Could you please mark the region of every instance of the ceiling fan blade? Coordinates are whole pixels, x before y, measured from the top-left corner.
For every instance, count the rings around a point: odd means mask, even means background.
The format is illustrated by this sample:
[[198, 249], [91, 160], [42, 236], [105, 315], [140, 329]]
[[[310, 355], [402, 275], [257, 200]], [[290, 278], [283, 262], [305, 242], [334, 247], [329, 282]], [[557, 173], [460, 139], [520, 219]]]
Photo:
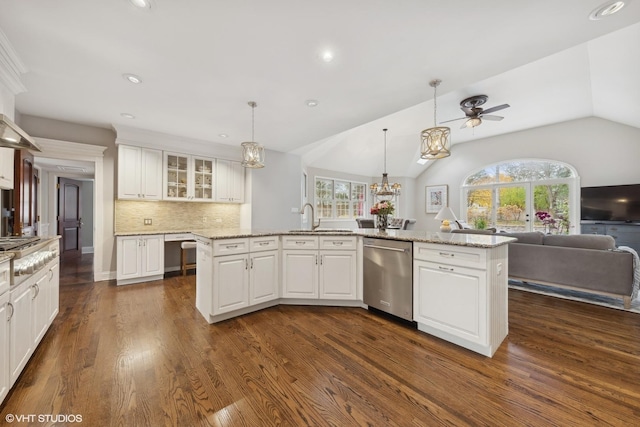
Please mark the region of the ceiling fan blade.
[[481, 118], [484, 119], [492, 121], [498, 121], [503, 120], [504, 117], [500, 116], [492, 115], [481, 115]]
[[444, 121], [438, 122], [441, 124], [455, 121], [459, 120], [468, 119], [468, 117], [460, 117], [462, 118], [458, 118]]
[[508, 104], [504, 104], [493, 107], [492, 107], [482, 111], [481, 115], [487, 114], [498, 111], [504, 109], [508, 108], [511, 106]]

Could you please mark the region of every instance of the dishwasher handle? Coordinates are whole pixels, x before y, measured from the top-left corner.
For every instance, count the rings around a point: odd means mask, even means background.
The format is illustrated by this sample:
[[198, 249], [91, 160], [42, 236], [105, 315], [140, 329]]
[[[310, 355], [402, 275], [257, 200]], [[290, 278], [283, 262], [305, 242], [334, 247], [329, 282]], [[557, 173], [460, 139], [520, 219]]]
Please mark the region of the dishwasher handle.
[[390, 247], [381, 246], [377, 245], [365, 244], [366, 245], [362, 245], [366, 248], [370, 248], [386, 250], [391, 251], [406, 253], [407, 251], [407, 249], [403, 249]]

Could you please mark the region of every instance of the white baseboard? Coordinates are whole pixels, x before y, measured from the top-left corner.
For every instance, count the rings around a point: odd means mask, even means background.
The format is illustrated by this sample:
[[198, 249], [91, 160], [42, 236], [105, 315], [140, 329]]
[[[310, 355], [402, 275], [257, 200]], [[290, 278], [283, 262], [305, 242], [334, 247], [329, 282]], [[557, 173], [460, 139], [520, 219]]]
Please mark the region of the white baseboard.
[[107, 272], [96, 273], [94, 279], [95, 282], [113, 280], [115, 280], [117, 276], [115, 271], [105, 271]]
[[94, 253], [94, 247], [92, 246], [90, 247], [82, 247], [82, 254], [93, 253]]

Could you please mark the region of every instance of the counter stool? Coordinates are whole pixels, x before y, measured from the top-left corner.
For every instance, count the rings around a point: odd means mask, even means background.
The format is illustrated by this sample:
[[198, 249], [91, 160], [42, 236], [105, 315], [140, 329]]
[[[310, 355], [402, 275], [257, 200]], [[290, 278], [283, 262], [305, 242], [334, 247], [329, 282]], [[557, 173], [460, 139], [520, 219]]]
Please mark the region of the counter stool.
[[182, 241], [181, 244], [181, 271], [183, 276], [186, 276], [187, 270], [196, 268], [196, 263], [188, 264], [187, 261], [187, 251], [192, 249], [196, 249], [197, 245], [195, 241]]

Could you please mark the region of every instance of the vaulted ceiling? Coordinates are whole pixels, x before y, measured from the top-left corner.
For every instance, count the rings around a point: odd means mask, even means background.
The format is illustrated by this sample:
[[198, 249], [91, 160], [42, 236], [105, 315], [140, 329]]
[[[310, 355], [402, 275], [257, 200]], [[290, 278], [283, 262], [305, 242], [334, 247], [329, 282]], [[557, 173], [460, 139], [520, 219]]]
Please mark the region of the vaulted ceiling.
[[[599, 21], [588, 20], [589, 13], [603, 2], [599, 0], [539, 0], [531, 3], [500, 0], [444, 2], [433, 0], [404, 0], [393, 2], [364, 0], [311, 2], [297, 0], [191, 1], [152, 0], [150, 9], [138, 10], [127, 0], [105, 2], [29, 0], [24, 1], [0, 0], [0, 27], [26, 68], [22, 78], [26, 91], [15, 96], [19, 113], [102, 127], [123, 125], [202, 140], [236, 145], [251, 138], [251, 110], [246, 102], [255, 100], [255, 138], [268, 149], [298, 153], [311, 166], [371, 176], [378, 175], [382, 164], [382, 127], [388, 128], [388, 172], [396, 176], [416, 176], [429, 165], [417, 165], [420, 130], [433, 125], [433, 93], [427, 82], [435, 77], [444, 80], [438, 91], [438, 121], [460, 117], [459, 101], [471, 95], [488, 94], [487, 107], [509, 102], [511, 108], [501, 111], [502, 122], [487, 122], [474, 129], [458, 130], [460, 121], [451, 124], [454, 144], [580, 117], [597, 116], [640, 128], [636, 97], [640, 84], [634, 73], [640, 66], [640, 2], [630, 2], [620, 13]], [[134, 86], [122, 77], [126, 72], [141, 76], [142, 83]], [[322, 61], [322, 53], [329, 48], [335, 56], [331, 62]], [[305, 105], [310, 98], [319, 101], [315, 108]], [[133, 114], [136, 119], [126, 119], [121, 113]]]

